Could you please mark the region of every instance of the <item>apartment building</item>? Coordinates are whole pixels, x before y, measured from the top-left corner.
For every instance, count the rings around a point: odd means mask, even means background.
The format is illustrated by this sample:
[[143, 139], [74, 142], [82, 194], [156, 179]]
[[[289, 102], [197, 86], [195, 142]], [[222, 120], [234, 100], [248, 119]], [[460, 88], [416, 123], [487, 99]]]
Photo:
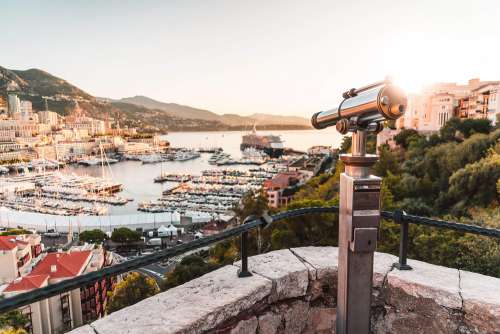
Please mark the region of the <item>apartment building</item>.
[[22, 235], [0, 236], [0, 283], [10, 282], [21, 276], [27, 269], [31, 261], [39, 256], [43, 250], [43, 246], [41, 243], [41, 237], [37, 234], [26, 234]]
[[[30, 304], [19, 310], [30, 318], [30, 323], [27, 329], [30, 334], [47, 334], [62, 333], [103, 316], [107, 301], [107, 292], [112, 290], [117, 280], [106, 278], [92, 284]], [[43, 258], [39, 261], [27, 275], [16, 279], [8, 285], [2, 286], [2, 294], [7, 297], [21, 293], [24, 293], [87, 273], [98, 270], [109, 264], [109, 256], [102, 247], [94, 249], [94, 245], [86, 245], [73, 248], [69, 251], [44, 254]]]
[[497, 97], [500, 86], [500, 81], [481, 81], [478, 79], [470, 79], [466, 85], [461, 85], [454, 83], [441, 83], [435, 84], [425, 87], [421, 94], [410, 94], [408, 98], [408, 106], [404, 116], [398, 120], [396, 124], [398, 128], [409, 128], [424, 132], [434, 132], [439, 130], [450, 118], [455, 117], [479, 119], [489, 119], [494, 125], [497, 120], [497, 115], [500, 115], [500, 99]]
[[295, 171], [285, 172], [275, 175], [272, 179], [264, 181], [263, 187], [267, 195], [269, 207], [276, 208], [283, 206], [286, 206], [292, 199], [297, 187], [304, 180], [304, 175], [299, 172]]
[[59, 118], [58, 114], [52, 111], [44, 110], [46, 111], [39, 111], [38, 114], [39, 122], [45, 124], [47, 124], [52, 127], [58, 126]]

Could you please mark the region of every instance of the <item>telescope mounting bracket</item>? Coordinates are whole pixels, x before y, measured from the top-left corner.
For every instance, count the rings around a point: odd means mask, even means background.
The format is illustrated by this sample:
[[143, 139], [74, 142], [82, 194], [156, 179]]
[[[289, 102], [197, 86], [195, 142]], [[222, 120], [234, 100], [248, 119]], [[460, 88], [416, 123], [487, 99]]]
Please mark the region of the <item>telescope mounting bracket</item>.
[[350, 132], [356, 132], [359, 130], [361, 130], [375, 133], [376, 134], [383, 130], [383, 126], [382, 122], [375, 122], [369, 123], [365, 125], [361, 124], [358, 117], [352, 117], [348, 119], [344, 118], [339, 120], [336, 124], [336, 128], [338, 132], [344, 135]]

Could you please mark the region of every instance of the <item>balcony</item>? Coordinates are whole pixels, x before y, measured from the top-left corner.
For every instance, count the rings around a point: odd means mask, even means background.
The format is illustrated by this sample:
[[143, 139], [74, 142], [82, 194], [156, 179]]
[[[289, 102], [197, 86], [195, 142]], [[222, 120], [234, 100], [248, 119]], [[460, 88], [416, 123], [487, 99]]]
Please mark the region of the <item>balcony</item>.
[[[335, 329], [336, 307], [338, 249], [334, 247], [305, 247], [275, 251], [249, 258], [249, 267], [254, 276], [243, 278], [237, 278], [240, 262], [225, 267], [112, 314], [71, 332], [75, 334], [103, 334], [118, 333], [125, 327], [129, 333], [200, 333], [205, 332], [228, 333], [330, 333]], [[377, 333], [492, 333], [500, 329], [500, 279], [412, 260], [408, 262], [414, 269], [410, 271], [401, 271], [394, 268], [397, 256], [376, 252], [373, 277], [372, 316], [372, 332]]]

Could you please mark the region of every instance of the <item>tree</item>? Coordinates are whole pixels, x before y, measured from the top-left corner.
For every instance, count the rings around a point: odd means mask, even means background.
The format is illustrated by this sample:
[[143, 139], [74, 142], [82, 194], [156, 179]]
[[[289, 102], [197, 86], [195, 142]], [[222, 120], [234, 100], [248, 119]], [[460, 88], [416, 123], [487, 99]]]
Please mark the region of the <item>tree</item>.
[[20, 228], [16, 228], [18, 229], [10, 229], [4, 232], [1, 232], [0, 235], [1, 236], [17, 235], [32, 234], [32, 232], [31, 231]]
[[345, 154], [349, 152], [351, 148], [352, 142], [352, 138], [349, 136], [343, 136], [339, 151], [340, 153]]
[[409, 139], [413, 137], [417, 137], [421, 136], [416, 130], [412, 129], [402, 129], [398, 134], [394, 136], [394, 140], [396, 144], [404, 148], [405, 149], [407, 149], [409, 145]]
[[387, 145], [382, 145], [379, 149], [379, 159], [374, 166], [374, 170], [376, 175], [381, 176], [386, 176], [388, 171], [394, 174], [399, 173], [400, 168], [398, 159], [394, 153], [390, 149]]
[[99, 229], [95, 229], [93, 230], [85, 231], [79, 234], [79, 240], [83, 242], [94, 243], [101, 243], [105, 240], [107, 239], [107, 235], [104, 232]]
[[461, 122], [459, 118], [454, 117], [450, 119], [445, 123], [445, 124], [440, 130], [440, 137], [445, 141], [452, 141], [457, 139], [457, 134], [459, 131], [460, 126]]
[[451, 141], [456, 140], [461, 138], [459, 137], [469, 138], [472, 134], [480, 133], [487, 134], [491, 132], [492, 128], [491, 122], [487, 119], [469, 119], [461, 120], [457, 118], [451, 118], [440, 130], [440, 135], [443, 140], [447, 141]]
[[214, 263], [207, 262], [202, 258], [198, 256], [194, 255], [190, 255], [183, 258], [179, 264], [175, 268], [172, 272], [168, 274], [166, 279], [162, 287], [162, 290], [166, 290], [182, 284], [203, 275], [216, 269], [220, 267], [220, 266]]
[[11, 327], [3, 327], [5, 328], [0, 328], [0, 334], [27, 334], [26, 330], [19, 328], [16, 329]]
[[233, 209], [236, 215], [242, 223], [248, 216], [253, 215], [260, 216], [264, 211], [268, 209], [268, 203], [267, 196], [263, 190], [261, 192], [255, 193], [251, 191], [247, 192], [243, 197], [240, 204], [236, 205]]
[[454, 173], [450, 178], [450, 188], [448, 194], [450, 202], [457, 203], [453, 206], [468, 204], [467, 205], [487, 206], [498, 199], [498, 195], [496, 187], [497, 183], [500, 178], [500, 155], [495, 152], [477, 162], [468, 165]]
[[7, 333], [23, 334], [27, 332], [24, 330], [29, 323], [29, 318], [20, 311], [18, 310], [13, 310], [0, 314], [0, 334]]
[[131, 230], [125, 227], [120, 228], [116, 229], [112, 232], [111, 239], [113, 242], [122, 243], [129, 243], [139, 241], [141, 237], [140, 233], [136, 231]]
[[490, 120], [486, 119], [466, 119], [461, 122], [461, 123], [459, 127], [460, 132], [464, 135], [465, 139], [476, 133], [480, 133], [487, 134], [491, 132], [492, 128], [492, 126]]
[[151, 278], [136, 272], [132, 272], [122, 281], [116, 285], [115, 289], [110, 294], [107, 306], [107, 312], [110, 313], [114, 312], [123, 308], [134, 304], [146, 298], [153, 296], [159, 292], [156, 282]]

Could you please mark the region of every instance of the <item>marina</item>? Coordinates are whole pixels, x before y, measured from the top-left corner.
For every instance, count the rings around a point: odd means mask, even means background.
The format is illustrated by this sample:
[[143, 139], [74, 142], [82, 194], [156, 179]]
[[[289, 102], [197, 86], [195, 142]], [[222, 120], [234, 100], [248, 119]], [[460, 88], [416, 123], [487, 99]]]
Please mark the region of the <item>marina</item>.
[[[101, 162], [92, 165], [51, 163], [51, 167], [34, 168], [22, 168], [0, 178], [0, 189], [2, 189], [2, 205], [10, 210], [28, 211], [34, 214], [61, 215], [68, 217], [102, 217], [126, 215], [170, 214], [176, 211], [182, 213], [183, 217], [194, 217], [224, 215], [237, 203], [248, 189], [258, 189], [264, 180], [271, 178], [277, 173], [286, 169], [276, 160], [266, 156], [262, 151], [251, 148], [241, 151], [239, 143], [245, 132], [216, 132], [212, 133], [170, 133], [166, 138], [178, 147], [168, 151], [136, 155], [143, 158], [148, 155], [159, 154], [164, 158], [158, 163], [145, 163], [138, 159], [129, 160], [125, 154], [121, 157], [110, 154], [118, 162], [110, 164]], [[307, 131], [288, 131], [292, 136], [285, 131], [281, 134], [286, 142], [294, 144], [297, 149], [306, 150], [308, 142]], [[251, 165], [239, 164], [230, 166], [213, 164], [209, 161], [215, 155], [242, 161], [249, 158], [267, 160], [262, 164]], [[175, 159], [177, 152], [196, 152], [190, 160]], [[7, 188], [17, 188], [18, 195], [8, 194]], [[325, 133], [325, 142], [331, 134]]]

